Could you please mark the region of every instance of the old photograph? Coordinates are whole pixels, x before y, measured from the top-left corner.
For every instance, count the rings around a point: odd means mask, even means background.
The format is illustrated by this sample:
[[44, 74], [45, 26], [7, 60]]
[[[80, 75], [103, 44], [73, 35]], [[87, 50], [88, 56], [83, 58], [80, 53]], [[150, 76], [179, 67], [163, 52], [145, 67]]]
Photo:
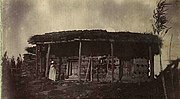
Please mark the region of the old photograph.
[[1, 99], [180, 99], [180, 0], [1, 0], [1, 72]]

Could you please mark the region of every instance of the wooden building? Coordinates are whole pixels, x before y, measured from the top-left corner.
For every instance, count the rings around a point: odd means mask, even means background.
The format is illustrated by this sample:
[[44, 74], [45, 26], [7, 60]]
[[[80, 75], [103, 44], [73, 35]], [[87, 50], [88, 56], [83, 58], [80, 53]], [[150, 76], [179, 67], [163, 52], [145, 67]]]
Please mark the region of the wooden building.
[[[121, 32], [108, 32], [105, 30], [76, 30], [72, 31], [63, 31], [57, 32], [47, 33], [40, 35], [34, 35], [28, 40], [29, 44], [32, 44], [36, 46], [36, 62], [37, 60], [36, 66], [37, 74], [44, 74], [47, 78], [50, 62], [52, 60], [56, 60], [58, 73], [57, 79], [67, 79], [72, 76], [79, 78], [76, 80], [87, 80], [94, 81], [94, 78], [97, 78], [97, 81], [101, 80], [100, 78], [105, 76], [110, 78], [111, 81], [120, 80], [130, 77], [130, 79], [140, 78], [149, 77], [146, 79], [154, 79], [154, 56], [160, 54], [161, 39], [154, 35], [150, 34], [141, 33]], [[143, 67], [145, 69], [139, 69]], [[143, 80], [138, 79], [141, 81]]]

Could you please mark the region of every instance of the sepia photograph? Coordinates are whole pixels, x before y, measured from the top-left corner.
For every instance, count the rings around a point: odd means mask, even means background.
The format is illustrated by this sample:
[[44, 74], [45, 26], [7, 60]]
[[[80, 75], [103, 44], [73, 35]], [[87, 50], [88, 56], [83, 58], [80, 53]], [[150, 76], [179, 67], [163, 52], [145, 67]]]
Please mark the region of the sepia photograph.
[[1, 32], [0, 37], [1, 65], [0, 98], [3, 99], [180, 99], [180, 0], [1, 0], [1, 17], [0, 26]]

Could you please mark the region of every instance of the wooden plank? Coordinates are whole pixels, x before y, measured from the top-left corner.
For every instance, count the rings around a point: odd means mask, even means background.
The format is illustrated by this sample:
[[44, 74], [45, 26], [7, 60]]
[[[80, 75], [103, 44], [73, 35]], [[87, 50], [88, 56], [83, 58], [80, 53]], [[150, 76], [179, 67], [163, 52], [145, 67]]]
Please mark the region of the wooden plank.
[[49, 43], [48, 46], [48, 50], [46, 56], [46, 66], [45, 77], [48, 77], [49, 65], [49, 61], [50, 51], [51, 47]]
[[82, 52], [81, 54], [82, 48], [82, 42], [80, 40], [79, 45], [79, 56], [78, 65], [79, 63], [78, 68], [78, 80], [81, 81], [81, 60], [82, 62], [81, 56]]

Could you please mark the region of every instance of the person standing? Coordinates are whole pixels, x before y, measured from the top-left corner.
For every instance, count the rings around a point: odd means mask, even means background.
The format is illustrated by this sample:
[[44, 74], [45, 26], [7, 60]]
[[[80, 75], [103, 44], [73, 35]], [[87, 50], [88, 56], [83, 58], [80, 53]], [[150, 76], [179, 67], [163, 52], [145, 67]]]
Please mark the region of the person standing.
[[10, 71], [12, 76], [14, 77], [15, 72], [16, 70], [16, 66], [14, 56], [12, 56], [11, 60], [10, 64], [11, 63]]
[[22, 58], [20, 53], [18, 58], [17, 56], [17, 68], [20, 69], [21, 69], [22, 63]]
[[54, 61], [51, 61], [51, 63], [49, 73], [49, 77], [47, 77], [51, 80], [55, 81], [56, 79], [56, 69]]
[[11, 61], [11, 68], [15, 68], [15, 61], [14, 56], [12, 56]]
[[21, 67], [21, 61], [19, 57], [17, 57], [17, 62], [16, 66], [17, 64], [17, 69], [20, 69]]

